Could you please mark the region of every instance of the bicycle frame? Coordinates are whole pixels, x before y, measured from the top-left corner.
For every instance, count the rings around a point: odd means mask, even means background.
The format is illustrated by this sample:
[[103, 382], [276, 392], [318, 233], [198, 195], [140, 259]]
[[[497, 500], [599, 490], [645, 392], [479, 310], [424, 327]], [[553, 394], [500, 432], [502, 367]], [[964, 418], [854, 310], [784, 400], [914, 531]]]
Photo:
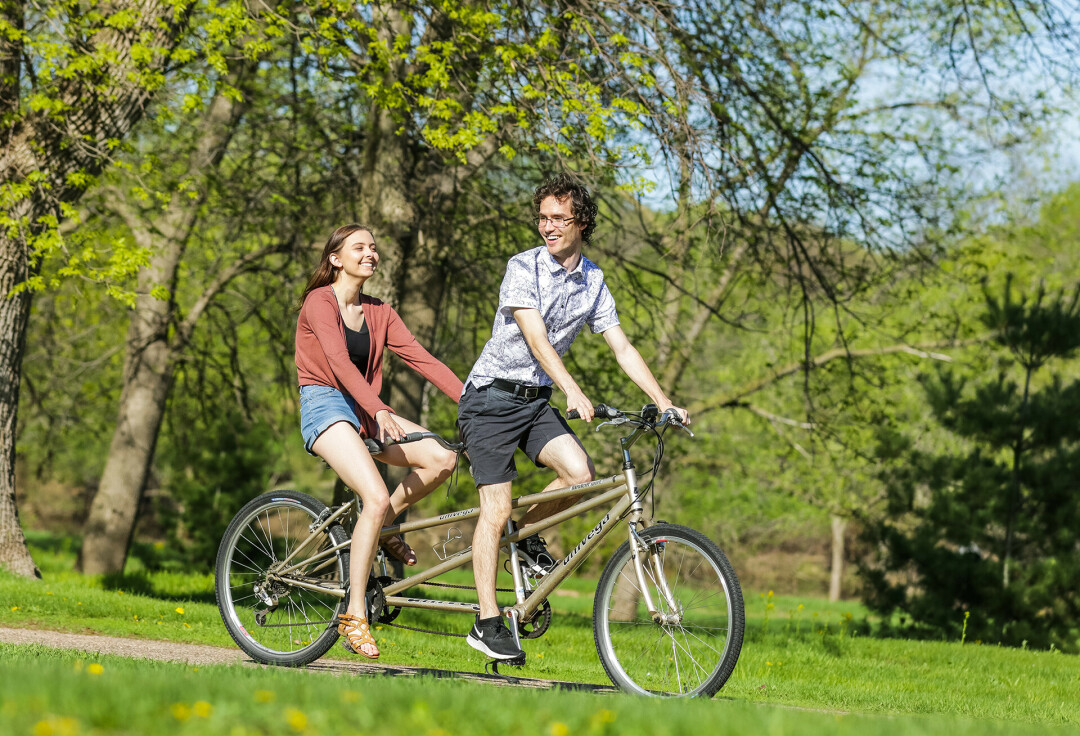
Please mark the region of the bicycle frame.
[[[555, 526], [584, 512], [614, 502], [588, 533], [531, 589], [517, 562], [516, 547], [510, 547], [512, 571], [516, 604], [502, 609], [504, 614], [511, 613], [519, 621], [530, 621], [552, 592], [569, 577], [625, 516], [635, 569], [645, 605], [655, 620], [660, 621], [662, 617], [650, 594], [642, 561], [645, 546], [638, 536], [637, 530], [652, 525], [645, 513], [634, 465], [628, 451], [647, 430], [639, 425], [630, 434], [620, 439], [623, 456], [623, 473], [605, 478], [564, 488], [527, 495], [512, 500], [512, 509], [588, 494], [595, 494], [558, 513], [503, 535], [499, 544], [505, 546]], [[352, 543], [347, 541], [298, 562], [293, 561], [309, 542], [356, 507], [356, 501], [343, 505], [309, 527], [310, 536], [299, 544], [276, 568], [269, 577], [291, 585], [343, 597], [347, 594], [343, 585], [316, 580], [312, 575], [333, 562], [335, 553]], [[387, 607], [415, 608], [447, 612], [479, 612], [479, 604], [473, 603], [403, 596], [404, 591], [472, 562], [473, 555], [471, 546], [433, 566], [383, 588]], [[479, 506], [438, 516], [384, 527], [379, 538], [385, 538], [399, 533], [439, 527], [480, 516]], [[289, 573], [325, 558], [325, 562], [301, 577]], [[661, 589], [669, 612], [678, 608], [669, 591]]]

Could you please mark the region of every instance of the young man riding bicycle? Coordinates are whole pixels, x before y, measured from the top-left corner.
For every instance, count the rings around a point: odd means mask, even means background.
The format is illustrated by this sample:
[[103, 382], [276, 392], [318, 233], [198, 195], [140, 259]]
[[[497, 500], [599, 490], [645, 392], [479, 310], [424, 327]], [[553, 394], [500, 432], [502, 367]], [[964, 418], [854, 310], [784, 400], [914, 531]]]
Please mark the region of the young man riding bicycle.
[[[596, 476], [593, 463], [562, 415], [548, 404], [553, 384], [566, 395], [566, 409], [590, 423], [594, 415], [593, 405], [567, 370], [561, 359], [586, 323], [594, 333], [602, 333], [623, 371], [663, 411], [674, 408], [687, 425], [690, 420], [685, 409], [674, 407], [619, 324], [616, 307], [601, 270], [581, 253], [595, 229], [597, 209], [587, 189], [567, 173], [552, 177], [534, 191], [535, 219], [544, 244], [509, 259], [491, 336], [468, 376], [460, 401], [458, 424], [480, 495], [480, 512], [472, 544], [474, 573], [480, 611], [466, 641], [495, 660], [513, 659], [523, 654], [500, 616], [495, 591], [500, 538], [510, 517], [512, 480], [517, 477], [513, 454], [519, 446], [538, 466], [552, 468], [558, 475], [545, 490], [588, 482]], [[555, 563], [535, 534], [519, 543], [519, 551], [532, 576], [541, 576]], [[537, 505], [526, 512], [521, 524], [533, 523], [574, 504], [574, 498]]]

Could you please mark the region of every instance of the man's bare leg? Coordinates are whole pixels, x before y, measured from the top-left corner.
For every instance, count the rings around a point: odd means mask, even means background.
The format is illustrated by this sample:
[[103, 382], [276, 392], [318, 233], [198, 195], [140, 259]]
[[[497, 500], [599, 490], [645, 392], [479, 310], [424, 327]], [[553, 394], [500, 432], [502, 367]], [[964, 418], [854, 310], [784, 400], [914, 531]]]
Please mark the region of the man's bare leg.
[[[539, 462], [555, 471], [558, 475], [543, 491], [549, 491], [595, 480], [595, 467], [576, 436], [567, 434], [555, 438], [548, 442], [538, 455]], [[581, 496], [546, 502], [530, 507], [521, 519], [521, 525], [533, 523], [572, 506]]]
[[495, 484], [483, 485], [478, 487], [480, 498], [480, 512], [474, 533], [472, 546], [474, 577], [480, 608], [480, 618], [484, 619], [500, 615], [495, 592], [500, 540], [511, 512], [511, 482]]

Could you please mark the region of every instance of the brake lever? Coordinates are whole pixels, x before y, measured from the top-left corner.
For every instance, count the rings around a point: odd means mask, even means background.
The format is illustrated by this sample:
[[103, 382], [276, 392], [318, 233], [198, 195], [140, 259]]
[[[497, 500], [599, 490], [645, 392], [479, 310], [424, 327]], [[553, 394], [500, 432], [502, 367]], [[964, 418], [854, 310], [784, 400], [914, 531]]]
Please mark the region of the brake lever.
[[608, 425], [618, 426], [629, 420], [625, 417], [620, 417], [613, 419], [604, 421], [597, 425], [594, 431], [599, 431], [603, 426]]
[[694, 433], [682, 422], [677, 412], [670, 409], [664, 412], [662, 418], [662, 422], [666, 425], [674, 426], [686, 432], [691, 438], [695, 437]]

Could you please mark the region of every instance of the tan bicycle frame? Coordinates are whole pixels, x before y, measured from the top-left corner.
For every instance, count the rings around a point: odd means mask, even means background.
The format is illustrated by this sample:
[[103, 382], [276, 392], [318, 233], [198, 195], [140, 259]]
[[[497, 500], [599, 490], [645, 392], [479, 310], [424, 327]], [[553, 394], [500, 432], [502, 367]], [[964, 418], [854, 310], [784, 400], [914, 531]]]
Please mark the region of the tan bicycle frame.
[[[521, 621], [529, 621], [551, 593], [581, 564], [629, 510], [630, 541], [633, 546], [636, 527], [648, 526], [640, 501], [635, 502], [628, 485], [628, 476], [636, 491], [636, 478], [632, 469], [623, 474], [565, 488], [523, 496], [512, 500], [512, 509], [587, 494], [595, 494], [565, 510], [502, 537], [499, 544], [516, 543], [529, 536], [557, 525], [586, 511], [615, 502], [584, 538], [545, 575], [527, 598], [519, 571], [514, 570], [517, 603], [511, 607]], [[473, 555], [471, 546], [435, 565], [383, 588], [387, 606], [454, 612], [478, 612], [480, 605], [473, 603], [402, 596], [402, 592], [471, 562]], [[344, 587], [288, 574], [295, 570], [323, 558], [331, 558], [338, 550], [348, 547], [351, 541], [336, 545], [306, 559], [290, 565], [296, 553], [309, 543], [306, 538], [272, 576], [294, 586], [345, 597]], [[380, 539], [399, 533], [438, 527], [478, 517], [480, 508], [469, 509], [385, 527], [381, 530]], [[313, 529], [312, 538], [342, 516], [352, 504], [346, 504]], [[639, 578], [644, 579], [639, 557], [636, 553], [634, 559]], [[651, 600], [645, 600], [649, 611], [655, 610]], [[648, 599], [647, 587], [641, 584]]]

